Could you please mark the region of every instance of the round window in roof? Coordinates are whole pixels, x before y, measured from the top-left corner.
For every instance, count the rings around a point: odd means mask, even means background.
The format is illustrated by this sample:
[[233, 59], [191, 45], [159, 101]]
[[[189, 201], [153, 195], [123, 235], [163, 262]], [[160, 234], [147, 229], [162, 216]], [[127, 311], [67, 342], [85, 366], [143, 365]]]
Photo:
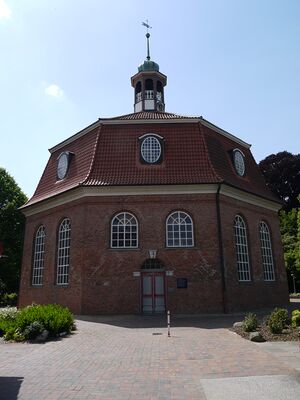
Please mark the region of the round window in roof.
[[236, 171], [239, 176], [244, 176], [245, 172], [245, 165], [244, 156], [241, 151], [237, 150], [235, 150], [233, 155], [234, 165]]
[[152, 164], [157, 162], [159, 159], [161, 155], [161, 145], [159, 141], [156, 137], [152, 136], [148, 136], [142, 141], [141, 148], [141, 154], [145, 162], [150, 163]]

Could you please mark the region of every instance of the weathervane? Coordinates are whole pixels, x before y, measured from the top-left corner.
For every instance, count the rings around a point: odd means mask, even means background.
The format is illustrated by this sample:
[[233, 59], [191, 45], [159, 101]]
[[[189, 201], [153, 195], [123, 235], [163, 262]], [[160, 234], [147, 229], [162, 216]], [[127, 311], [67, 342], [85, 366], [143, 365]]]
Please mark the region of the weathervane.
[[147, 59], [149, 62], [150, 58], [149, 41], [150, 36], [149, 31], [149, 29], [153, 29], [152, 28], [149, 24], [148, 20], [147, 18], [146, 22], [142, 22], [142, 25], [146, 27], [147, 29], [146, 37], [147, 39]]

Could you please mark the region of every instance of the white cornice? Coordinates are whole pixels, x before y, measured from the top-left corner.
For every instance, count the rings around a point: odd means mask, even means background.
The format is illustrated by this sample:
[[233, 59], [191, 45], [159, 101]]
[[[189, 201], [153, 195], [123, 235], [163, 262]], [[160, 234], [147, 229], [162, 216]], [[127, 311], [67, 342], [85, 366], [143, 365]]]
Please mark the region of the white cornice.
[[101, 125], [101, 123], [100, 121], [96, 121], [87, 127], [73, 135], [67, 139], [63, 141], [49, 149], [50, 154], [51, 153], [55, 153], [54, 152], [69, 144], [83, 136], [89, 132], [95, 129]]
[[278, 202], [273, 201], [260, 197], [257, 196], [230, 186], [223, 184], [221, 187], [220, 194], [233, 198], [240, 201], [246, 202], [246, 203], [261, 207], [274, 211], [278, 212], [281, 209], [282, 205]]
[[249, 144], [240, 139], [234, 135], [222, 129], [208, 121], [203, 118], [201, 118], [200, 121], [201, 124], [207, 127], [224, 136], [230, 139], [244, 147], [248, 149], [251, 147], [251, 144]]
[[[81, 186], [47, 199], [21, 208], [23, 213], [27, 216], [33, 215], [68, 203], [86, 197], [128, 196], [157, 195], [176, 195], [199, 194], [206, 194], [217, 193], [218, 188], [218, 184], [196, 184], [194, 185], [160, 185], [138, 186], [111, 186], [83, 187]], [[281, 207], [281, 205], [277, 203], [242, 191], [223, 184], [221, 186], [220, 194], [236, 199], [240, 201], [277, 212]]]

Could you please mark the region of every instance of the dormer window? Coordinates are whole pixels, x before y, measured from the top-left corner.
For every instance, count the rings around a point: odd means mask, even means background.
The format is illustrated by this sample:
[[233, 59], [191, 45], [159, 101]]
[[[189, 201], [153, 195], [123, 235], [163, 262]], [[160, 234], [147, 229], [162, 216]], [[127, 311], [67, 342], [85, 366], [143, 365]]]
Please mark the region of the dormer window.
[[234, 150], [233, 151], [233, 160], [234, 166], [236, 171], [239, 176], [244, 176], [245, 174], [245, 159], [244, 161], [245, 156], [244, 155], [240, 150], [236, 149]]
[[163, 139], [161, 136], [153, 134], [146, 134], [139, 138], [140, 142], [140, 158], [142, 163], [151, 164], [157, 164], [161, 162], [162, 161], [163, 145]]
[[71, 155], [72, 157], [73, 153], [67, 151], [60, 154], [57, 160], [57, 179], [60, 180], [64, 179], [66, 176], [68, 171], [71, 158]]

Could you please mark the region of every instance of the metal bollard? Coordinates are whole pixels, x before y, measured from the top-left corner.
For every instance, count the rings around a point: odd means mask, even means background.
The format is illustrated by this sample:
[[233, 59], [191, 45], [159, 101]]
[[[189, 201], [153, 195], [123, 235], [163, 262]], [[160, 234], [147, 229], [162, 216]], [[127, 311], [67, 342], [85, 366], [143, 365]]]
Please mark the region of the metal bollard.
[[170, 334], [170, 312], [168, 309], [167, 314], [167, 321], [168, 333], [168, 337], [172, 336]]

